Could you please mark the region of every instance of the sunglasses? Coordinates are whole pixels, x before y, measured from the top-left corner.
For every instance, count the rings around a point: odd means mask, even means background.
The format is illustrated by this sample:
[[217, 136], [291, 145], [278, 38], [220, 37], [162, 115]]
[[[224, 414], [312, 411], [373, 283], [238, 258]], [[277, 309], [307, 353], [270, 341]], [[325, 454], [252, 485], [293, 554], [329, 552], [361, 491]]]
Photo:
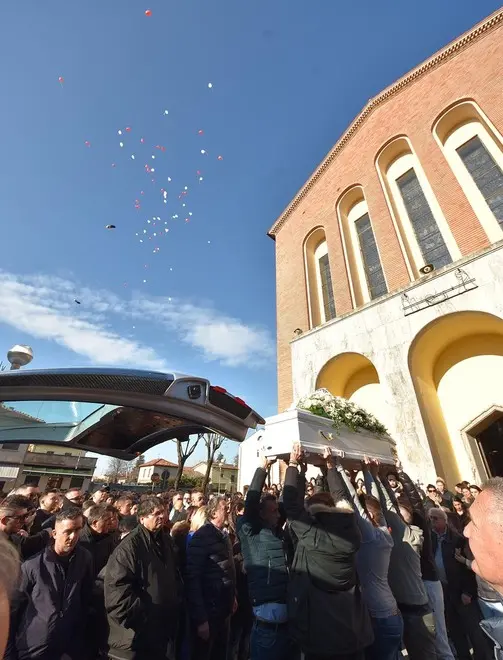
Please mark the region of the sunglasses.
[[14, 515], [8, 516], [9, 518], [20, 521], [25, 521], [31, 514], [31, 512], [27, 512], [26, 514], [18, 515]]

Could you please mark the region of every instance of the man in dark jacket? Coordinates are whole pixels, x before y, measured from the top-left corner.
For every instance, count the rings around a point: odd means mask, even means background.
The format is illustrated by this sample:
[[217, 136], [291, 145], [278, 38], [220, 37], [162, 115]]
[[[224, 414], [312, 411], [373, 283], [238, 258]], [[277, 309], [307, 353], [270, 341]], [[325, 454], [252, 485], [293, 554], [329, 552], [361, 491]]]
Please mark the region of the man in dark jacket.
[[30, 529], [30, 535], [34, 535], [40, 532], [46, 525], [51, 528], [50, 519], [54, 517], [61, 510], [63, 502], [63, 497], [58, 489], [51, 489], [44, 492], [39, 499], [40, 506], [35, 513], [35, 517]]
[[374, 640], [369, 614], [363, 602], [359, 588], [356, 567], [356, 554], [361, 544], [361, 536], [357, 526], [353, 509], [345, 499], [346, 495], [345, 487], [332, 459], [327, 460], [327, 477], [330, 493], [317, 493], [310, 498], [307, 510], [303, 507], [304, 487], [300, 490], [298, 467], [302, 457], [300, 446], [296, 445], [292, 452], [285, 478], [283, 500], [288, 520], [297, 539], [297, 545], [292, 567], [288, 601], [291, 634], [304, 652], [306, 660], [364, 660], [364, 651]]
[[81, 511], [74, 509], [60, 512], [57, 516], [53, 533], [54, 543], [22, 565], [20, 583], [13, 601], [10, 637], [5, 660], [56, 660], [64, 657], [73, 660], [84, 659], [84, 632], [92, 588], [92, 558], [86, 550], [78, 545], [79, 535], [84, 523]]
[[183, 495], [181, 492], [177, 492], [173, 495], [172, 502], [172, 508], [169, 515], [169, 520], [173, 526], [176, 522], [181, 522], [186, 520], [187, 516], [187, 512], [184, 508], [183, 501]]
[[[455, 660], [449, 643], [445, 617], [445, 609], [443, 588], [439, 579], [432, 547], [432, 538], [430, 520], [424, 508], [423, 501], [415, 485], [407, 474], [403, 472], [402, 466], [398, 462], [397, 467], [398, 474], [403, 487], [403, 492], [398, 501], [401, 513], [404, 520], [420, 528], [423, 532], [423, 543], [420, 553], [421, 574], [428, 598], [428, 603], [433, 615], [434, 629], [434, 641], [438, 660]], [[413, 508], [411, 514], [405, 507], [405, 501]]]
[[138, 509], [139, 525], [123, 539], [111, 555], [105, 570], [105, 602], [110, 630], [109, 637], [109, 658], [124, 660], [173, 660], [177, 659], [176, 643], [182, 606], [181, 583], [170, 536], [162, 531], [166, 509], [157, 497], [150, 497], [140, 502]]
[[227, 503], [225, 497], [214, 497], [207, 506], [208, 522], [204, 525], [192, 536], [187, 549], [186, 584], [186, 593], [188, 610], [193, 629], [193, 660], [227, 660], [230, 626], [230, 618], [236, 607], [236, 576], [231, 544], [228, 535], [223, 532], [227, 514]]
[[110, 556], [118, 542], [118, 536], [109, 532], [115, 513], [113, 507], [105, 504], [99, 504], [91, 507], [88, 514], [86, 523], [80, 537], [80, 544], [90, 552], [93, 558], [94, 566], [94, 574], [96, 577], [106, 565]]
[[93, 559], [93, 586], [92, 609], [88, 622], [88, 632], [86, 636], [89, 646], [90, 657], [94, 658], [98, 656], [98, 652], [106, 649], [109, 631], [104, 603], [104, 589], [103, 578], [98, 576], [105, 567], [109, 558], [119, 541], [119, 535], [110, 531], [116, 512], [112, 506], [104, 504], [99, 504], [91, 507], [88, 513], [87, 520], [80, 536], [79, 545], [83, 547], [90, 552]]
[[465, 565], [456, 560], [456, 552], [462, 552], [465, 544], [464, 539], [449, 528], [447, 524], [447, 515], [443, 509], [435, 508], [429, 510], [429, 515], [433, 530], [432, 535], [432, 546], [438, 573], [444, 589], [444, 596], [447, 628], [455, 648], [459, 660], [471, 660], [470, 647], [473, 647], [475, 660], [490, 660], [493, 656], [491, 646], [487, 638], [483, 633], [479, 625], [482, 617], [477, 601], [477, 585], [474, 573]]
[[272, 461], [262, 458], [261, 465], [256, 471], [247, 493], [244, 514], [238, 519], [237, 528], [241, 546], [248, 583], [248, 589], [255, 619], [251, 637], [250, 660], [289, 660], [293, 658], [292, 641], [288, 633], [287, 599], [288, 569], [282, 531], [279, 527], [280, 513], [277, 499], [272, 495], [261, 496], [266, 479]]
[[11, 495], [4, 500], [0, 505], [0, 531], [4, 532], [13, 546], [18, 550], [21, 560], [26, 560], [39, 552], [46, 547], [51, 537], [50, 530], [44, 530], [32, 536], [28, 536], [23, 527], [26, 521], [31, 514], [32, 506], [31, 502], [27, 497], [20, 495]]

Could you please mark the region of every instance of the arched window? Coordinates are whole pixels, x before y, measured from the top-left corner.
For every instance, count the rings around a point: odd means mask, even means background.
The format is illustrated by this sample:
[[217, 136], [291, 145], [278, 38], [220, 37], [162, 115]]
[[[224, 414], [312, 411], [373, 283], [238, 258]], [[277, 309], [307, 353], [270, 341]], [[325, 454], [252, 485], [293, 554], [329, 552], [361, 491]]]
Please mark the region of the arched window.
[[335, 303], [332, 283], [328, 250], [325, 234], [323, 228], [317, 228], [306, 239], [304, 248], [310, 323], [311, 327], [315, 327], [336, 317]]
[[373, 229], [372, 224], [363, 190], [360, 186], [355, 186], [343, 195], [337, 205], [337, 210], [345, 252], [355, 307], [364, 304], [387, 293], [388, 290]]
[[401, 137], [388, 144], [380, 153], [376, 162], [379, 175], [383, 184], [393, 219], [406, 254], [413, 277], [418, 277], [420, 268], [430, 263], [437, 269], [442, 267], [461, 257], [461, 254], [422, 167], [407, 138]]
[[433, 132], [436, 139], [488, 237], [491, 243], [503, 239], [503, 138], [474, 102], [467, 99], [450, 108], [435, 122]]

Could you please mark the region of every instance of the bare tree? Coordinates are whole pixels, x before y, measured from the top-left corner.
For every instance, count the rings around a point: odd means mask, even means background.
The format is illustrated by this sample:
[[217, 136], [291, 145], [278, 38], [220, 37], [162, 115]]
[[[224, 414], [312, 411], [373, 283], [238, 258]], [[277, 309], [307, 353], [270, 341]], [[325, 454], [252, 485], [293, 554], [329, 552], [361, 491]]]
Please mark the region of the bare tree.
[[233, 461], [233, 465], [236, 467], [240, 466], [239, 465], [239, 453], [238, 453], [234, 456]]
[[[215, 455], [222, 445], [226, 438], [216, 433], [209, 433], [204, 436], [204, 441], [206, 446], [207, 452], [206, 470], [202, 486], [203, 492], [206, 492], [209, 483], [212, 467], [215, 460]], [[217, 461], [221, 455], [223, 459], [223, 455], [220, 451]]]
[[140, 454], [134, 463], [134, 465], [132, 468], [130, 476], [131, 480], [132, 483], [136, 483], [138, 481], [140, 468], [145, 462], [145, 456], [142, 454]]
[[182, 439], [176, 438], [178, 461], [178, 466], [173, 487], [178, 490], [179, 485], [183, 472], [184, 467], [187, 460], [194, 452], [200, 440], [204, 434], [197, 434], [197, 436], [191, 436]]
[[128, 479], [127, 478], [130, 472], [131, 468], [130, 462], [122, 459], [116, 458], [110, 458], [108, 462], [107, 469], [105, 475], [109, 481], [113, 483], [116, 483], [122, 478]]

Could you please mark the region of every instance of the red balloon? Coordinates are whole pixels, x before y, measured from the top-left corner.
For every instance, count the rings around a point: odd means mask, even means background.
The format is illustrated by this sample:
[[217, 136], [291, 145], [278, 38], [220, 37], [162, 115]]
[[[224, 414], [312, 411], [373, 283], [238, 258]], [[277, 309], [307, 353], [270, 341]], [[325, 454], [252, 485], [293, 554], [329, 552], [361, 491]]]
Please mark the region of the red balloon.
[[217, 159], [220, 161], [221, 161], [223, 160], [223, 156], [219, 155]]
[[148, 18], [149, 17], [152, 15], [152, 11], [149, 9], [148, 8], [145, 12], [145, 14]]
[[126, 127], [125, 131], [126, 130], [128, 133], [129, 131], [130, 133], [131, 129], [130, 127]]
[[58, 80], [62, 85], [64, 82], [64, 77], [60, 76], [58, 79]]

